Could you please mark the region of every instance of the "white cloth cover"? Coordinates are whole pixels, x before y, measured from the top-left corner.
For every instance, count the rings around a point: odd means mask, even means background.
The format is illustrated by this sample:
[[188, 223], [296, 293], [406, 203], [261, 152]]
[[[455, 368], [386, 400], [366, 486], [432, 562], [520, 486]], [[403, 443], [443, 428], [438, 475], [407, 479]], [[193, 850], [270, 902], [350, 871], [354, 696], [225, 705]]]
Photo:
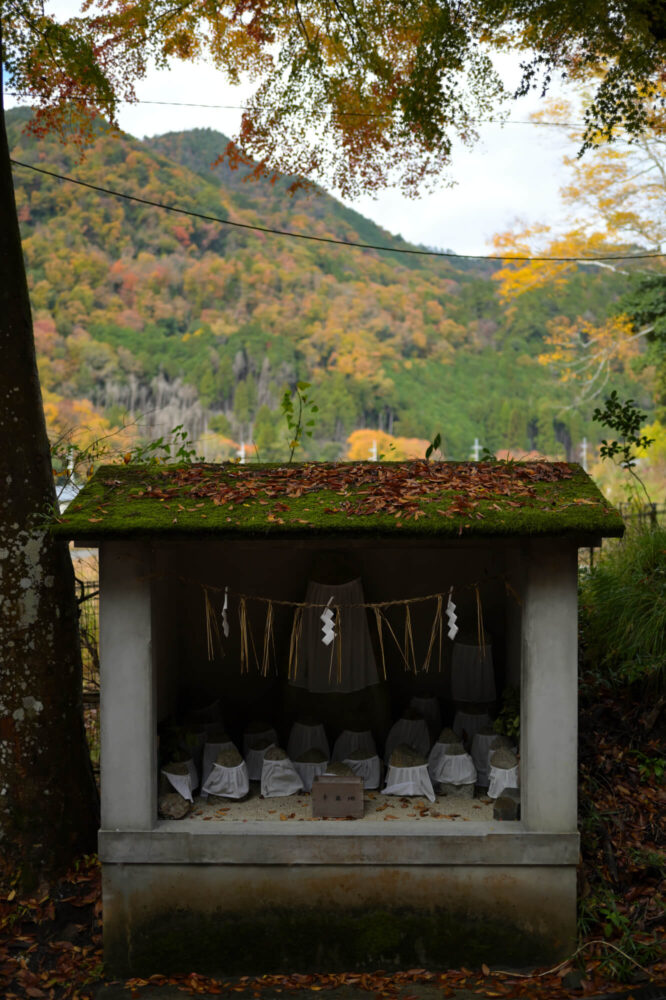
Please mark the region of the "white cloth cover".
[[453, 643], [452, 658], [452, 673], [451, 677], [452, 695], [454, 701], [479, 702], [494, 701], [496, 696], [492, 650], [489, 642], [484, 647], [475, 643], [458, 640]]
[[267, 740], [278, 746], [278, 736], [276, 730], [271, 727], [261, 732], [251, 733], [245, 733], [243, 737], [243, 756], [247, 757], [249, 750], [255, 746], [257, 742]]
[[442, 722], [440, 708], [438, 699], [434, 696], [413, 696], [410, 702], [410, 706], [420, 713], [426, 721], [434, 738], [442, 730]]
[[319, 775], [325, 774], [328, 766], [328, 761], [316, 763], [308, 762], [293, 761], [293, 766], [301, 781], [306, 792], [311, 792], [314, 778]]
[[208, 778], [211, 772], [217, 756], [222, 751], [234, 747], [233, 741], [227, 741], [222, 743], [206, 743], [203, 748], [202, 771], [202, 777], [201, 781], [202, 787], [206, 784]]
[[365, 760], [358, 760], [346, 758], [343, 762], [348, 765], [355, 775], [362, 778], [365, 789], [374, 789], [379, 788], [382, 779], [383, 765], [380, 756], [376, 755]]
[[271, 743], [269, 746], [263, 749], [250, 748], [247, 753], [246, 758], [246, 762], [248, 770], [249, 779], [252, 781], [260, 781], [261, 777], [264, 758], [267, 751], [271, 746], [275, 746], [275, 743]]
[[344, 761], [350, 754], [359, 749], [365, 750], [373, 754], [377, 753], [376, 746], [371, 731], [360, 731], [344, 730], [337, 738], [334, 745], [331, 759], [334, 761]]
[[423, 756], [427, 757], [431, 746], [430, 732], [425, 719], [411, 720], [401, 718], [395, 722], [387, 736], [385, 747], [385, 762], [389, 763], [391, 754], [398, 745], [405, 744], [411, 747]]
[[292, 727], [288, 740], [287, 749], [287, 754], [292, 761], [309, 750], [315, 748], [319, 750], [330, 760], [330, 749], [324, 726], [320, 724], [312, 725], [296, 722]]
[[[348, 606], [364, 604], [364, 595], [360, 578], [338, 585], [330, 585], [309, 581], [304, 602], [322, 606], [303, 609], [301, 638], [299, 643], [297, 672], [291, 683], [317, 693], [349, 693], [380, 683], [365, 608]], [[334, 641], [326, 646], [323, 641], [321, 614], [329, 602], [332, 610], [340, 609], [340, 620], [332, 619], [337, 634]]]
[[491, 745], [496, 738], [496, 733], [490, 734], [476, 733], [472, 739], [471, 748], [471, 753], [477, 772], [477, 781], [480, 786], [487, 787], [489, 780], [489, 766], [490, 749]]
[[505, 789], [511, 787], [515, 788], [519, 787], [519, 768], [517, 764], [515, 767], [506, 769], [490, 766], [490, 777], [488, 791], [488, 796], [495, 799], [499, 797]]
[[466, 735], [466, 743], [471, 746], [474, 736], [482, 729], [488, 726], [491, 722], [490, 716], [486, 713], [469, 713], [459, 710], [455, 714], [452, 728], [461, 739], [463, 738], [463, 731]]
[[416, 795], [425, 797], [431, 802], [435, 801], [435, 795], [426, 764], [405, 768], [389, 766], [386, 778], [386, 785], [381, 793], [401, 796], [410, 795]]
[[163, 768], [162, 772], [176, 792], [189, 801], [193, 803], [193, 791], [197, 786], [198, 782], [196, 770], [193, 761], [189, 760], [185, 762], [188, 768], [188, 774], [184, 775], [174, 774]]
[[233, 799], [243, 798], [249, 792], [249, 778], [246, 764], [243, 760], [239, 765], [232, 767], [227, 767], [214, 763], [207, 782], [202, 789], [202, 794], [220, 796]]
[[266, 798], [271, 797], [288, 796], [303, 791], [303, 784], [290, 759], [274, 760], [268, 760], [264, 759], [262, 768], [261, 781], [261, 795]]
[[477, 774], [472, 757], [468, 754], [461, 754], [449, 755], [448, 750], [448, 745], [436, 743], [431, 751], [428, 762], [428, 770], [432, 781], [457, 785], [470, 784], [476, 781]]

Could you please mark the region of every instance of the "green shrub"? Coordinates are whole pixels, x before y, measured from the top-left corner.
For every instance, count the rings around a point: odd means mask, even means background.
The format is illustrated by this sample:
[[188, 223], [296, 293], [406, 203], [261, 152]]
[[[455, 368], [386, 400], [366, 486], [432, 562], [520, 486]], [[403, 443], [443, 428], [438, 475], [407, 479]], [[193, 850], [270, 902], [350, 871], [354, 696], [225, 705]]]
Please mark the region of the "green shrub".
[[514, 741], [518, 745], [520, 741], [520, 694], [518, 688], [511, 686], [506, 686], [503, 692], [501, 709], [494, 723], [494, 728], [497, 733], [506, 736]]
[[613, 684], [638, 683], [655, 692], [663, 693], [666, 674], [666, 529], [653, 529], [635, 528], [630, 530], [625, 538], [604, 551], [598, 565], [581, 579], [580, 624], [585, 665], [594, 672], [603, 675]]

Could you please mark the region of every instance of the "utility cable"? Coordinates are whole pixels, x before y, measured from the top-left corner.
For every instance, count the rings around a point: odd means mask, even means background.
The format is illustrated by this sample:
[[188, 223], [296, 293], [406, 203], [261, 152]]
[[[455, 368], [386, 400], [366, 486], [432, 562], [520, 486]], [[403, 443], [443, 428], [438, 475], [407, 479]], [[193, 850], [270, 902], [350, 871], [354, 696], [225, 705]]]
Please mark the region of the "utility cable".
[[[226, 105], [192, 102], [183, 102], [143, 99], [132, 100], [120, 100], [119, 103], [134, 105], [148, 105], [174, 107], [197, 108], [215, 110], [230, 110], [251, 111], [255, 109], [249, 105]], [[530, 120], [504, 119], [492, 118], [470, 119], [470, 124], [503, 124], [565, 128], [586, 128], [586, 122], [561, 122]], [[389, 119], [395, 116], [375, 112], [353, 111], [330, 111], [333, 117], [357, 117]], [[6, 91], [3, 95], [28, 100], [17, 93]], [[274, 107], [279, 110], [280, 105], [259, 105], [258, 110], [270, 109]], [[322, 117], [330, 113], [322, 111], [315, 113]], [[298, 108], [282, 110], [299, 110]]]
[[666, 257], [666, 253], [656, 252], [588, 257], [581, 256], [557, 257], [506, 255], [501, 256], [457, 253], [452, 251], [443, 251], [385, 246], [301, 233], [244, 223], [201, 213], [107, 188], [10, 158], [10, 162], [15, 166], [21, 167], [104, 194], [156, 208], [169, 212], [237, 228], [309, 241], [385, 252], [444, 258], [502, 261], [551, 262], [585, 262], [622, 261], [628, 260]]

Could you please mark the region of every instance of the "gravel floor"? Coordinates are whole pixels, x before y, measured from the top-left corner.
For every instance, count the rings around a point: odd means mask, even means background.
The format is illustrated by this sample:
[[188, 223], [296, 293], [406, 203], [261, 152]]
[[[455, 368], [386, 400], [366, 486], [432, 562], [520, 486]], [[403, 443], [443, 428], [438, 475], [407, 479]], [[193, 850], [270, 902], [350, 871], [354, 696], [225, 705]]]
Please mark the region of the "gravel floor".
[[[364, 817], [360, 822], [382, 819], [386, 821], [412, 819], [419, 822], [464, 821], [492, 821], [492, 802], [439, 795], [433, 804], [423, 797], [383, 795], [379, 792], [366, 792]], [[200, 798], [195, 798], [195, 807], [189, 818], [235, 822], [249, 820], [280, 821], [313, 821], [311, 814], [311, 796], [307, 793], [265, 799], [260, 796], [258, 783], [252, 783], [249, 797], [245, 801], [205, 802]]]

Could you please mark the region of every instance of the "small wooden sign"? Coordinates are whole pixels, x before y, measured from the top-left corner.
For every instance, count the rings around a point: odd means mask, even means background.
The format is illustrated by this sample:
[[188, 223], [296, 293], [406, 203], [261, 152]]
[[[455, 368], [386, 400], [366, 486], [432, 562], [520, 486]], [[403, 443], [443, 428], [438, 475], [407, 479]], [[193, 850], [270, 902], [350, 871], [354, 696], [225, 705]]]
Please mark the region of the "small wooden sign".
[[314, 778], [312, 789], [312, 816], [322, 818], [362, 818], [364, 813], [363, 782], [362, 778], [354, 776], [320, 775]]

